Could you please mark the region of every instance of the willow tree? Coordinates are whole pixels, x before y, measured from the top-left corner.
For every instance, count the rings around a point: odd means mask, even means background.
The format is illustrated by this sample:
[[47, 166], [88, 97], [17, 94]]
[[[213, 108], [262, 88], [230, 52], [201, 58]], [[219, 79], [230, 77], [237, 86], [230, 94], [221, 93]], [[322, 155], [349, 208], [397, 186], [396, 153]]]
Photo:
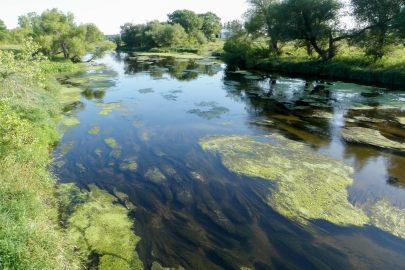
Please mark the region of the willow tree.
[[57, 9], [45, 10], [40, 16], [35, 13], [31, 13], [19, 17], [19, 23], [22, 28], [28, 28], [32, 29], [34, 40], [40, 44], [42, 52], [46, 55], [52, 56], [62, 53], [65, 59], [69, 59], [73, 61], [80, 61], [80, 58], [87, 52], [91, 52], [95, 55], [101, 55], [101, 50], [110, 49], [114, 48], [110, 41], [105, 41], [103, 33], [93, 24], [85, 24], [77, 25], [74, 21], [74, 14], [69, 12], [65, 14]]
[[405, 30], [405, 0], [351, 0], [352, 8], [352, 14], [358, 24], [357, 27], [362, 29], [366, 29], [360, 37], [356, 39], [358, 45], [362, 47], [367, 55], [373, 57], [375, 61], [381, 58], [392, 50], [394, 45], [400, 43], [400, 39], [404, 40], [405, 36], [404, 32]]
[[348, 35], [333, 36], [339, 33], [339, 14], [342, 4], [336, 0], [285, 0], [278, 4], [270, 5], [268, 16], [269, 28], [269, 35], [276, 35], [286, 41], [295, 41], [300, 40], [309, 43], [324, 61], [332, 59], [336, 54], [336, 42], [348, 37]]

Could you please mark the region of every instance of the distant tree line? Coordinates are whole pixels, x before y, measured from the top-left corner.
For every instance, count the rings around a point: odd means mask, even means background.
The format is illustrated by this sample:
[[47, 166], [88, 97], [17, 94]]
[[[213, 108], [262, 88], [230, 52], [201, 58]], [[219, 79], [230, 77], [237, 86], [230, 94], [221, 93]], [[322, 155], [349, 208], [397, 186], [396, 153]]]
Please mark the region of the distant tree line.
[[101, 56], [106, 51], [111, 50], [116, 48], [115, 42], [105, 40], [104, 34], [99, 30], [97, 26], [91, 23], [77, 25], [74, 21], [74, 14], [69, 12], [65, 14], [57, 9], [52, 9], [44, 11], [41, 15], [33, 12], [23, 15], [18, 18], [19, 27], [9, 31], [0, 19], [0, 42], [16, 43], [20, 43], [28, 37], [32, 37], [34, 41], [40, 45], [40, 52], [47, 56], [54, 56], [62, 54], [65, 59], [69, 59], [74, 62], [81, 61], [81, 57], [86, 53], [92, 53], [92, 59]]
[[[338, 0], [247, 0], [249, 7], [244, 16], [244, 22], [236, 21], [228, 23], [226, 27], [228, 40], [224, 46], [225, 56], [236, 61], [240, 60], [246, 65], [246, 59], [241, 59], [242, 51], [246, 58], [259, 57], [264, 53], [262, 46], [257, 46], [254, 41], [266, 39], [268, 43], [268, 52], [277, 55], [281, 55], [285, 44], [293, 42], [295, 46], [305, 48], [310, 57], [315, 53], [323, 61], [328, 61], [334, 58], [338, 51], [340, 42], [345, 41], [362, 49], [366, 56], [372, 57], [376, 61], [389, 53], [397, 45], [405, 44], [405, 0], [353, 0], [345, 4]], [[352, 25], [347, 26], [342, 18], [352, 18]]]
[[172, 13], [168, 14], [168, 18], [167, 22], [160, 22], [156, 20], [142, 24], [125, 23], [121, 28], [121, 38], [117, 37], [116, 40], [117, 45], [132, 47], [145, 47], [149, 48], [160, 47], [172, 47], [182, 45], [201, 45], [213, 39], [215, 34], [219, 34], [222, 28], [221, 19], [215, 14], [210, 12], [199, 14], [189, 10], [177, 10]]

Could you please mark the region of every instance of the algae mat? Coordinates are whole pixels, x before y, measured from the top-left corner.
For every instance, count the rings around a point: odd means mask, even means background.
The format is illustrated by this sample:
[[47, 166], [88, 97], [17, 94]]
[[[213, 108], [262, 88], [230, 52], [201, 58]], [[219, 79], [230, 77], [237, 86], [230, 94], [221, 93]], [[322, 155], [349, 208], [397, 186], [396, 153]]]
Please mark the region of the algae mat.
[[[304, 144], [289, 140], [280, 135], [275, 134], [262, 137], [255, 137], [247, 135], [225, 136], [210, 136], [200, 140], [199, 144], [205, 150], [218, 152], [221, 156], [222, 162], [230, 171], [252, 177], [258, 177], [273, 181], [276, 185], [274, 190], [269, 190], [267, 202], [270, 206], [281, 214], [298, 222], [305, 224], [310, 219], [323, 219], [335, 224], [343, 226], [355, 225], [360, 226], [369, 223], [369, 219], [363, 212], [352, 205], [348, 200], [347, 186], [351, 185], [353, 181], [350, 177], [354, 170], [344, 163], [313, 152]], [[270, 142], [259, 142], [265, 140]]]
[[67, 228], [71, 233], [83, 257], [88, 257], [92, 254], [96, 253], [99, 258], [99, 262], [98, 269], [118, 269], [122, 270], [129, 269], [144, 269], [143, 264], [139, 258], [135, 250], [135, 246], [139, 242], [140, 238], [133, 233], [132, 228], [133, 223], [128, 216], [129, 209], [120, 204], [117, 204], [118, 199], [94, 185], [89, 185], [90, 192], [81, 190], [73, 184], [62, 184], [59, 189], [58, 196], [61, 204], [67, 213]]

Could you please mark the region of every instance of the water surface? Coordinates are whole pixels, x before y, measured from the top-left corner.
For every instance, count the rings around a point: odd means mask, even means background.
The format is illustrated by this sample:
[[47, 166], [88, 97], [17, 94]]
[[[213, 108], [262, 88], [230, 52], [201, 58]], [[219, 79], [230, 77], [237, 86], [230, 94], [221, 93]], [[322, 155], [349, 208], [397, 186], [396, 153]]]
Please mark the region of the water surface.
[[342, 161], [354, 169], [353, 184], [347, 187], [347, 201], [371, 219], [377, 204], [391, 211], [388, 215], [402, 217], [405, 200], [405, 156], [402, 150], [368, 143], [367, 139], [355, 142], [343, 138], [340, 130], [355, 127], [378, 131], [391, 142], [405, 144], [405, 94], [399, 91], [336, 81], [325, 81], [256, 72], [227, 72], [224, 64], [211, 59], [199, 60], [166, 58], [128, 59], [126, 54], [114, 53], [97, 62], [107, 65], [108, 71], [92, 70], [85, 76], [94, 76], [88, 80], [80, 100], [65, 108], [68, 119], [75, 119], [73, 127], [65, 127], [66, 133], [55, 151], [55, 172], [62, 183], [76, 183], [79, 187], [87, 189], [89, 184], [95, 184], [113, 194], [114, 190], [126, 193], [136, 209], [130, 212], [136, 234], [141, 237], [136, 249], [147, 270], [155, 261], [166, 267], [182, 267], [186, 269], [295, 269], [401, 269], [405, 263], [404, 223], [392, 221], [387, 225], [378, 220], [359, 226], [330, 222], [331, 219], [295, 219], [287, 216], [268, 203], [268, 198], [274, 197], [278, 187], [276, 181], [234, 172], [224, 165], [220, 152], [203, 151], [199, 143], [210, 136], [249, 135], [264, 143], [275, 143], [264, 136], [275, 134], [306, 145], [311, 153]]

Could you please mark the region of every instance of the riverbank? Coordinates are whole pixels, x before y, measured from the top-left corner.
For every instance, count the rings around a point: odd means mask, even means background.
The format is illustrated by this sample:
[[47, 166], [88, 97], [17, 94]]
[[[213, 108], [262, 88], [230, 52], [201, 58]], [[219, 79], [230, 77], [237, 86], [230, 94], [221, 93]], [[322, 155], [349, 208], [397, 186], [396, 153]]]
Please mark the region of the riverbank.
[[254, 68], [273, 72], [277, 71], [296, 74], [317, 75], [330, 77], [340, 79], [346, 79], [362, 83], [390, 86], [399, 87], [405, 90], [405, 61], [403, 58], [403, 50], [397, 50], [398, 55], [394, 54], [389, 58], [374, 63], [371, 58], [367, 58], [362, 55], [357, 55], [351, 56], [343, 54], [326, 63], [300, 55], [296, 56], [294, 55], [290, 56], [274, 57], [261, 60]]
[[80, 261], [74, 253], [69, 237], [61, 228], [58, 222], [58, 203], [55, 197], [56, 180], [48, 170], [48, 165], [52, 162], [50, 153], [60, 137], [57, 131], [56, 126], [62, 115], [62, 108], [58, 100], [60, 84], [49, 74], [56, 70], [66, 70], [74, 67], [68, 63], [59, 63], [45, 62], [32, 56], [31, 52], [23, 50], [20, 57], [8, 55], [4, 52], [0, 52], [0, 62], [5, 75], [0, 81], [0, 116], [2, 120], [0, 124], [0, 176], [2, 180], [0, 184], [0, 269], [80, 269]]

